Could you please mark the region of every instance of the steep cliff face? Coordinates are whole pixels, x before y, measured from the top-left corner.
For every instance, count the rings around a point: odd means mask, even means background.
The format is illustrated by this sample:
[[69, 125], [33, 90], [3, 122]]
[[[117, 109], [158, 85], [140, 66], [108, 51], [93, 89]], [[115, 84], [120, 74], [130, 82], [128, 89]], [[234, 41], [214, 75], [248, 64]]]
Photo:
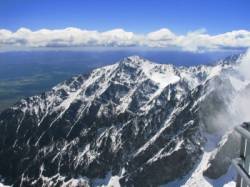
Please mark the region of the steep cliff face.
[[[97, 69], [86, 75], [79, 75], [56, 86], [50, 91], [23, 100], [0, 114], [0, 172], [5, 184], [14, 184], [14, 186], [96, 186], [100, 185], [143, 186], [157, 186], [179, 180], [191, 173], [203, 157], [208, 140], [206, 134], [216, 133], [216, 129], [209, 125], [209, 118], [205, 115], [210, 115], [217, 110], [222, 110], [226, 100], [218, 92], [222, 90], [227, 90], [225, 97], [236, 92], [231, 81], [227, 77], [223, 76], [225, 72], [232, 72], [236, 62], [240, 57], [227, 59], [214, 66], [180, 67], [163, 64], [156, 64], [135, 55], [124, 59], [116, 64]], [[227, 172], [230, 164], [226, 163], [223, 171], [216, 172], [217, 165], [204, 167], [199, 173], [212, 178], [218, 178]], [[218, 150], [218, 156], [213, 156], [212, 162], [217, 162], [221, 154]], [[212, 149], [217, 149], [217, 143]], [[216, 83], [216, 87], [210, 87]]]

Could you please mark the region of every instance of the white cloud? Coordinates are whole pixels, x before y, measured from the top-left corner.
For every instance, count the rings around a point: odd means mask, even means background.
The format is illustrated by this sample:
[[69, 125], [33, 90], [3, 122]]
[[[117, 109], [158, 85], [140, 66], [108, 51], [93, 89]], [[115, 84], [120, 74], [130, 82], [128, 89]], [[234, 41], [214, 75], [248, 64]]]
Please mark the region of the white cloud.
[[137, 34], [120, 29], [116, 29], [103, 32], [92, 30], [87, 30], [69, 27], [71, 28], [50, 30], [48, 29], [43, 29], [35, 31], [25, 28], [21, 28], [14, 32], [4, 29], [0, 29], [0, 50], [10, 49], [38, 48], [79, 47], [128, 47], [132, 46], [139, 47], [148, 47], [159, 48], [174, 49], [178, 50], [199, 52], [204, 51], [233, 49], [246, 48], [250, 47], [250, 31], [242, 30], [233, 31], [216, 35], [209, 35], [204, 28], [202, 29], [190, 32], [184, 35], [178, 35], [166, 28], [161, 29], [147, 34]]
[[173, 33], [168, 29], [164, 28], [159, 30], [158, 30], [147, 34], [147, 38], [150, 40], [155, 41], [173, 40], [176, 37], [174, 33]]

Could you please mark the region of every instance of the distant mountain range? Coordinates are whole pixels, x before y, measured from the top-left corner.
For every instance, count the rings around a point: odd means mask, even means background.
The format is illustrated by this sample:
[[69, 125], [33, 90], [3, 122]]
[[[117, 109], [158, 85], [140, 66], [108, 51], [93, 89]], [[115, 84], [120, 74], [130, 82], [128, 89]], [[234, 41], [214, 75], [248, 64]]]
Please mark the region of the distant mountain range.
[[[157, 64], [137, 56], [131, 56], [123, 59], [115, 64], [102, 67], [94, 70], [88, 74], [76, 76], [53, 87], [50, 91], [22, 100], [0, 114], [0, 173], [3, 184], [18, 186], [116, 186], [138, 187], [171, 186], [188, 186], [192, 187], [233, 185], [236, 174], [231, 167], [231, 159], [237, 155], [239, 139], [231, 130], [231, 128], [220, 127], [220, 122], [216, 125], [210, 118], [222, 111], [226, 113], [231, 96], [250, 89], [248, 84], [237, 72], [238, 63], [243, 55], [235, 55], [220, 61], [214, 65], [202, 65], [187, 67], [164, 64]], [[245, 86], [239, 89], [239, 85]]]

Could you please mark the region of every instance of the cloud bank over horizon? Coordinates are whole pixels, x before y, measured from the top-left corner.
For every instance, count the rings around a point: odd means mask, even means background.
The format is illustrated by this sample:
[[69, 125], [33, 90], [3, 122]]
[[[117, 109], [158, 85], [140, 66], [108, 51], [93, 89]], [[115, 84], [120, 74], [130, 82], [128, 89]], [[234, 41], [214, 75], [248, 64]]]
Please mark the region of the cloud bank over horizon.
[[71, 27], [63, 29], [42, 29], [34, 31], [27, 28], [21, 28], [14, 32], [6, 29], [0, 29], [0, 51], [5, 51], [29, 49], [37, 49], [44, 48], [49, 50], [57, 48], [65, 49], [95, 47], [113, 47], [118, 48], [122, 47], [127, 48], [136, 47], [157, 48], [169, 50], [175, 50], [195, 52], [218, 51], [245, 49], [250, 47], [250, 31], [246, 30], [237, 30], [215, 35], [208, 34], [205, 29], [200, 29], [195, 31], [189, 32], [184, 35], [179, 35], [166, 28], [164, 28], [145, 34], [139, 34], [127, 31], [123, 29], [115, 29], [103, 32], [101, 32], [94, 30], [87, 30]]

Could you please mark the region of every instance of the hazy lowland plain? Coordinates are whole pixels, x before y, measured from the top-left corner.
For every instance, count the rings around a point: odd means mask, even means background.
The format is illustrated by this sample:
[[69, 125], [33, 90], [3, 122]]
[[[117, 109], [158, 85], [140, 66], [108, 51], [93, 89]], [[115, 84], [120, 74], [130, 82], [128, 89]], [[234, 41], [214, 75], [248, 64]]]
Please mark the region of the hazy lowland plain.
[[70, 78], [71, 77], [78, 74], [83, 74], [90, 71], [94, 68], [117, 62], [122, 58], [131, 55], [139, 55], [145, 58], [161, 63], [171, 63], [177, 65], [181, 65], [188, 66], [200, 64], [208, 64], [213, 63], [217, 60], [226, 56], [233, 54], [233, 52], [221, 53], [205, 53], [201, 54], [197, 53], [161, 51], [155, 51], [133, 50], [129, 51], [119, 50], [114, 51], [110, 50], [110, 51], [39, 51], [13, 52], [4, 52], [0, 53], [0, 111], [10, 106], [22, 98], [34, 95], [48, 90], [58, 83]]

